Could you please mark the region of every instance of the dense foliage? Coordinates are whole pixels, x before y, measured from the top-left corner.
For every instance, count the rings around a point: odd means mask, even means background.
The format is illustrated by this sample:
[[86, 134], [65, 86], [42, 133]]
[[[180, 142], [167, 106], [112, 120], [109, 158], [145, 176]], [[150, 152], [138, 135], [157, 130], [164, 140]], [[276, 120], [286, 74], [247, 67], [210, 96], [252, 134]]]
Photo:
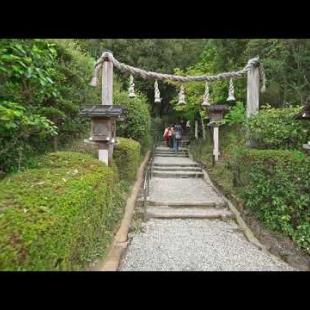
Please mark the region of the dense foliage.
[[199, 160], [205, 164], [212, 179], [221, 186], [223, 192], [243, 203], [247, 210], [251, 210], [268, 228], [282, 233], [292, 238], [300, 247], [309, 252], [310, 248], [310, 215], [309, 211], [310, 199], [310, 157], [303, 153], [293, 150], [265, 150], [249, 149], [245, 147], [245, 129], [236, 124], [231, 126], [225, 125], [220, 128], [220, 160], [212, 167], [212, 137], [208, 135], [206, 141], [198, 141], [192, 144], [191, 151], [195, 159]]
[[[88, 85], [92, 75], [95, 59], [81, 49], [76, 40], [35, 40], [0, 40], [0, 151], [0, 172], [4, 173], [16, 170], [31, 164], [35, 156], [41, 153], [62, 148], [75, 139], [86, 137], [90, 128], [89, 119], [82, 118], [79, 114], [81, 105], [100, 104], [101, 84], [96, 89]], [[114, 79], [114, 102], [122, 105], [128, 108], [127, 120], [118, 124], [118, 135], [135, 139], [141, 143], [143, 153], [151, 144], [150, 130], [150, 108], [144, 95], [140, 94], [135, 98], [128, 98], [127, 91], [122, 90], [120, 80]]]
[[[176, 69], [175, 73], [183, 75], [194, 75], [213, 74], [238, 70], [244, 67], [249, 59], [258, 55], [262, 62], [266, 73], [267, 81], [265, 93], [261, 93], [260, 100], [261, 105], [269, 104], [273, 107], [284, 107], [304, 105], [310, 92], [309, 74], [310, 70], [310, 59], [309, 55], [310, 39], [304, 39], [221, 39], [211, 39], [206, 41], [203, 51], [198, 62], [186, 68]], [[189, 120], [206, 115], [201, 106], [205, 87], [204, 82], [185, 83], [185, 89], [187, 106], [177, 106], [176, 109], [181, 111]], [[218, 81], [209, 83], [210, 101], [216, 103], [224, 103], [228, 95], [228, 81]], [[244, 79], [234, 79], [235, 93], [236, 101], [246, 102], [246, 75]], [[176, 100], [174, 97], [170, 102], [174, 107]]]
[[141, 94], [142, 93], [137, 92], [137, 96], [134, 98], [129, 98], [127, 93], [119, 89], [121, 88], [114, 87], [114, 99], [115, 103], [119, 104], [126, 108], [127, 108], [126, 117], [125, 121], [118, 122], [117, 127], [117, 135], [122, 137], [131, 138], [139, 142], [142, 148], [143, 154], [147, 148], [150, 147], [151, 141], [151, 118], [149, 108], [146, 97]]
[[292, 148], [301, 149], [303, 144], [310, 140], [310, 122], [296, 119], [296, 116], [300, 110], [300, 107], [288, 108], [272, 108], [267, 106], [267, 107], [261, 109], [258, 114], [253, 117], [248, 121], [247, 126], [249, 130], [249, 135], [255, 142], [256, 147], [260, 148], [281, 149], [290, 149]]
[[118, 168], [118, 172], [121, 179], [130, 183], [136, 179], [137, 171], [140, 163], [141, 155], [141, 148], [139, 143], [131, 139], [117, 138], [118, 143], [115, 148], [113, 155], [113, 160]]
[[122, 215], [125, 201], [124, 194], [117, 176], [114, 171], [89, 155], [69, 152], [49, 153], [41, 158], [36, 169], [31, 169], [6, 178], [0, 183], [0, 270], [82, 270], [97, 257], [102, 257], [110, 244], [113, 234]]
[[272, 150], [247, 150], [237, 154], [231, 164], [236, 182], [238, 186], [242, 186], [242, 195], [245, 201], [246, 207], [254, 211], [263, 222], [270, 228], [274, 230], [280, 231], [291, 237], [300, 246], [310, 252], [310, 158], [304, 154], [296, 151]]
[[236, 103], [225, 116], [224, 119], [225, 119], [225, 123], [229, 125], [241, 125], [245, 123], [246, 117], [246, 113], [245, 108], [243, 103], [239, 101], [236, 102]]
[[0, 145], [1, 151], [0, 155], [1, 171], [11, 171], [27, 163], [32, 156], [50, 149], [77, 137], [85, 131], [85, 121], [80, 118], [79, 113], [80, 104], [97, 102], [98, 94], [88, 84], [92, 73], [93, 65], [93, 59], [82, 52], [73, 40], [45, 40], [34, 39], [30, 40], [0, 40], [0, 132], [1, 136]]

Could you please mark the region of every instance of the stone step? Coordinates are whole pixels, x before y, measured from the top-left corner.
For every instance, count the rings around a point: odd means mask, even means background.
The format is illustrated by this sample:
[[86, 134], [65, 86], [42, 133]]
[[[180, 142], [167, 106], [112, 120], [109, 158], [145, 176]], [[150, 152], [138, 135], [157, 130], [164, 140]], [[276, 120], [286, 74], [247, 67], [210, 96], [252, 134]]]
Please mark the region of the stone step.
[[193, 167], [186, 168], [188, 167], [184, 168], [163, 168], [153, 167], [151, 172], [172, 174], [176, 176], [184, 174], [194, 175], [199, 174], [203, 173], [201, 169], [197, 167], [191, 168]]
[[155, 151], [154, 156], [169, 156], [169, 155], [173, 156], [178, 155], [182, 155], [188, 157], [189, 155], [188, 153], [180, 152], [176, 153], [172, 152], [167, 153], [169, 152], [162, 153], [164, 152], [156, 152]]
[[[173, 149], [155, 149], [155, 152], [162, 153], [172, 153], [174, 152]], [[187, 153], [190, 151], [186, 150], [179, 149], [178, 152], [181, 153]]]
[[153, 163], [153, 166], [156, 167], [199, 167], [199, 165], [197, 163], [187, 164], [188, 163], [184, 164], [165, 164], [157, 163]]
[[159, 171], [153, 170], [152, 175], [152, 176], [156, 177], [165, 178], [203, 178], [204, 174], [201, 172], [194, 172], [190, 171], [186, 172], [175, 172], [177, 171], [171, 172]]
[[[172, 149], [166, 146], [162, 146], [160, 147], [156, 147], [155, 150], [165, 151], [170, 150]], [[184, 148], [180, 147], [179, 150], [183, 150], [188, 151], [188, 148]]]
[[152, 169], [153, 171], [157, 170], [155, 171], [195, 171], [202, 172], [202, 169], [199, 167], [173, 167], [157, 166], [153, 166]]
[[[158, 154], [174, 154], [176, 153], [172, 150], [170, 151], [156, 151], [153, 153]], [[177, 155], [178, 154], [182, 154], [187, 155], [188, 153], [188, 151], [178, 151]]]
[[186, 203], [180, 202], [168, 202], [170, 201], [158, 202], [153, 200], [149, 198], [147, 198], [147, 204], [150, 206], [163, 206], [173, 208], [191, 208], [204, 209], [209, 208], [222, 209], [227, 207], [225, 201], [210, 201], [196, 202], [194, 201]]
[[172, 208], [164, 206], [155, 206], [151, 207], [147, 207], [146, 214], [147, 219], [152, 218], [194, 218], [217, 219], [224, 219], [233, 218], [234, 214], [230, 210], [224, 209], [206, 208], [208, 209], [190, 208], [186, 208], [180, 209]]
[[166, 154], [161, 154], [155, 153], [154, 155], [157, 157], [188, 157], [188, 155], [178, 153]]

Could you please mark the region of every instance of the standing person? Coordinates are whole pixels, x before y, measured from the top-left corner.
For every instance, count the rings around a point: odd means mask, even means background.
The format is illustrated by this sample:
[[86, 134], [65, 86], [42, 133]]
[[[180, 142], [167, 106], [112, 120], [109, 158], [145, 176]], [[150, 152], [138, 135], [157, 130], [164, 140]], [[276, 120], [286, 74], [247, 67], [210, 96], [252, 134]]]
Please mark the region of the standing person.
[[175, 132], [175, 136], [174, 151], [177, 153], [180, 146], [181, 141], [182, 137], [183, 130], [181, 125], [180, 124], [176, 124], [174, 128]]
[[171, 128], [171, 146], [173, 150], [173, 152], [177, 153], [176, 152], [177, 148], [176, 133], [175, 126], [174, 124]]
[[172, 138], [173, 132], [173, 125], [171, 125], [170, 127], [169, 125], [168, 136], [168, 147], [173, 148], [173, 136]]
[[169, 132], [171, 131], [170, 128], [171, 127], [166, 127], [164, 131], [163, 137], [165, 141], [167, 146], [169, 146]]

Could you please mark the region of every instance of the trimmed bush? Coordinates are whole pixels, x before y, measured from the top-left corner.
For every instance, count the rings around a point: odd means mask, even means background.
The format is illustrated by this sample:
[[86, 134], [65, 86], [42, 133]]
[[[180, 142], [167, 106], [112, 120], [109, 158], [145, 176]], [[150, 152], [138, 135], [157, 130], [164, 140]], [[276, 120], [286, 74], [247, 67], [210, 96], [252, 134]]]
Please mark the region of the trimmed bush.
[[136, 179], [137, 171], [140, 163], [141, 153], [141, 149], [140, 144], [136, 141], [132, 139], [118, 138], [119, 143], [115, 148], [113, 155], [114, 162], [115, 162], [118, 168], [118, 172], [121, 180], [128, 181], [126, 182], [131, 182]]
[[122, 215], [125, 202], [125, 196], [114, 170], [89, 155], [69, 152], [56, 152], [44, 156], [38, 161], [37, 168], [6, 177], [0, 184], [0, 270], [82, 270], [94, 259], [103, 256], [112, 239], [116, 227]]
[[245, 206], [254, 211], [261, 220], [270, 228], [277, 231], [280, 231], [289, 236], [301, 247], [310, 253], [310, 157], [298, 151], [276, 150], [243, 150], [238, 153], [231, 165], [237, 185], [242, 187], [242, 195], [245, 201]]

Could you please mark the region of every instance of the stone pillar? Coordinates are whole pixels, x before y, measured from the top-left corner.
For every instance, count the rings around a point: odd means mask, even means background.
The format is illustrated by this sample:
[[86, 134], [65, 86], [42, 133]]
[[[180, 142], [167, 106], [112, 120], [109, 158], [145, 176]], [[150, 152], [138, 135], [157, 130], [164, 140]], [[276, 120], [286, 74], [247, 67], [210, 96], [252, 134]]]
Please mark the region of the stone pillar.
[[198, 122], [199, 121], [195, 120], [195, 139], [198, 139]]
[[103, 54], [104, 60], [102, 70], [102, 104], [105, 105], [112, 105], [113, 103], [113, 63], [109, 60], [108, 56], [109, 54], [113, 55], [111, 53], [107, 52]]
[[[247, 74], [247, 96], [246, 117], [248, 118], [255, 114], [259, 111], [259, 87], [260, 82], [259, 71], [259, 67], [253, 65]], [[249, 138], [249, 132], [248, 132], [246, 133], [247, 137], [246, 145], [249, 147], [253, 147], [255, 146], [255, 142]]]
[[[102, 105], [113, 105], [113, 63], [109, 60], [108, 56], [113, 53], [107, 52], [103, 54], [104, 61], [102, 67]], [[113, 140], [108, 142], [98, 144], [98, 155], [99, 159], [109, 165], [111, 164], [113, 155], [114, 143], [113, 143], [115, 139], [114, 134], [115, 130], [112, 130], [111, 136]], [[112, 128], [115, 128], [114, 120], [112, 120]]]
[[254, 66], [253, 65], [249, 71], [248, 70], [247, 77], [247, 98], [246, 115], [248, 119], [251, 115], [252, 115], [258, 112], [259, 108], [259, 68]]
[[215, 161], [219, 161], [218, 160], [220, 154], [219, 151], [219, 126], [213, 126], [213, 153]]

